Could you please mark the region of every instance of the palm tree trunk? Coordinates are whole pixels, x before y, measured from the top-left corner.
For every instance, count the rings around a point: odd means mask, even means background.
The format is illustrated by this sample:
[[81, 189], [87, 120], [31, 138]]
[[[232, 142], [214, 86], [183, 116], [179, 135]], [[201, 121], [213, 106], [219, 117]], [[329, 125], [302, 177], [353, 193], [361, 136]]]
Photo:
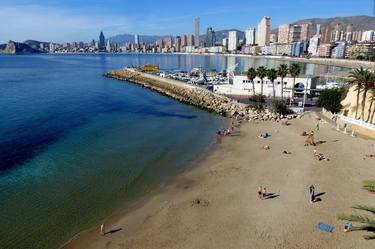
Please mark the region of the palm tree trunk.
[[373, 123], [374, 118], [375, 114], [375, 108], [374, 108], [371, 116], [371, 120], [370, 123]]
[[255, 96], [255, 85], [254, 80], [252, 80], [252, 84], [253, 96]]
[[369, 122], [371, 116], [371, 112], [374, 101], [371, 101], [370, 108], [369, 106], [368, 112], [368, 116], [366, 120], [366, 122]]
[[294, 98], [295, 90], [295, 83], [296, 79], [294, 76], [293, 80], [292, 93], [292, 98]]
[[263, 97], [263, 78], [261, 81], [261, 94]]
[[284, 98], [283, 93], [284, 89], [283, 86], [284, 86], [283, 82], [284, 78], [281, 78], [281, 99], [283, 103]]
[[364, 118], [365, 114], [364, 113], [366, 101], [366, 97], [368, 90], [369, 89], [364, 89], [364, 92], [362, 100], [362, 109], [361, 118], [364, 122]]
[[355, 119], [359, 118], [357, 117], [358, 115], [359, 103], [360, 89], [357, 90], [356, 106]]
[[276, 98], [275, 87], [275, 83], [276, 82], [272, 81], [273, 89], [273, 98], [275, 99]]

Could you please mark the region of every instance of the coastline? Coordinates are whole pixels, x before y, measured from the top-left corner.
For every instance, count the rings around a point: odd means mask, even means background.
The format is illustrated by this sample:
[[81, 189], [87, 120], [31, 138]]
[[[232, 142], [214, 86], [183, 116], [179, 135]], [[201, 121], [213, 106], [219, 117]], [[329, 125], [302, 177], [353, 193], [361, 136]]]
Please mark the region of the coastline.
[[[359, 138], [354, 138], [337, 132], [331, 124], [323, 122], [316, 138], [327, 141], [316, 148], [321, 152], [330, 156], [331, 161], [325, 162], [317, 161], [312, 155], [313, 148], [303, 146], [304, 138], [300, 136], [300, 131], [311, 129], [316, 119], [315, 114], [308, 114], [301, 119], [293, 120], [291, 126], [282, 126], [278, 123], [268, 122], [257, 122], [245, 123], [236, 129], [235, 136], [226, 137], [222, 144], [208, 154], [201, 160], [158, 190], [145, 200], [126, 212], [121, 212], [106, 221], [108, 230], [123, 229], [100, 237], [98, 226], [80, 234], [63, 248], [67, 249], [90, 248], [94, 249], [107, 248], [268, 248], [372, 248], [373, 244], [363, 239], [360, 232], [346, 234], [341, 229], [343, 222], [337, 220], [337, 214], [343, 212], [351, 212], [350, 207], [356, 204], [371, 204], [374, 198], [361, 190], [361, 181], [375, 178], [372, 160], [362, 160], [362, 153], [369, 141]], [[310, 184], [314, 184], [321, 193], [322, 202], [309, 204], [306, 190]], [[257, 199], [256, 190], [259, 185], [267, 186], [270, 191], [277, 194], [276, 198], [264, 201]], [[314, 225], [322, 221], [326, 222], [336, 227], [333, 234], [325, 234], [315, 229]], [[271, 135], [270, 140], [259, 140], [256, 135], [267, 130]], [[260, 149], [263, 143], [269, 143], [272, 150], [266, 151]], [[292, 155], [282, 155], [281, 150], [291, 151]], [[348, 148], [347, 144], [355, 145]]]

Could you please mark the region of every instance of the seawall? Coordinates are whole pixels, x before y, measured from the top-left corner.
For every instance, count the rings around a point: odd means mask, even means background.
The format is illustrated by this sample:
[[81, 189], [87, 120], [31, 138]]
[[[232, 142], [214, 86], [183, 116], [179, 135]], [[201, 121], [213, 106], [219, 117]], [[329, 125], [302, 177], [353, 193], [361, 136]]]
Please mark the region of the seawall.
[[237, 115], [244, 117], [248, 116], [253, 113], [248, 105], [240, 103], [224, 96], [218, 95], [206, 89], [200, 87], [187, 84], [186, 83], [146, 73], [140, 72], [132, 68], [125, 68], [118, 70], [109, 72], [105, 74], [105, 76], [119, 80], [131, 82], [152, 90], [169, 97], [184, 103], [219, 114], [223, 116], [230, 117]]

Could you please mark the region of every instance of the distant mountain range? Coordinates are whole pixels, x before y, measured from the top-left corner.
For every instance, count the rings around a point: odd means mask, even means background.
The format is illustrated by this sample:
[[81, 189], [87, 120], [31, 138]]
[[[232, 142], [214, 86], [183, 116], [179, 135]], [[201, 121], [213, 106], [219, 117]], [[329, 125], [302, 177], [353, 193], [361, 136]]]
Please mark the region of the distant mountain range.
[[[316, 33], [316, 24], [321, 24], [321, 26], [334, 26], [340, 22], [344, 31], [349, 24], [353, 24], [353, 30], [375, 30], [375, 17], [371, 16], [350, 16], [348, 17], [319, 18], [314, 18], [299, 20], [291, 24], [293, 25], [298, 24], [310, 23], [310, 34]], [[109, 38], [110, 41], [121, 44], [126, 43], [134, 42], [134, 35], [130, 34], [123, 34], [122, 35], [118, 35]], [[228, 32], [234, 30], [238, 31], [239, 39], [244, 39], [244, 32], [236, 29], [230, 29], [228, 30], [223, 30], [215, 31], [216, 35], [216, 40], [221, 43], [222, 39], [228, 36]], [[171, 37], [171, 35], [154, 36], [150, 35], [143, 35], [138, 38], [140, 38], [140, 42], [151, 43], [156, 41], [167, 37]], [[278, 32], [278, 27], [275, 27], [270, 33], [277, 34]], [[199, 37], [201, 41], [205, 40], [205, 33]], [[271, 24], [272, 26], [272, 19]]]
[[[337, 24], [337, 23], [341, 23], [343, 31], [345, 30], [347, 25], [353, 24], [353, 30], [375, 30], [375, 17], [371, 16], [351, 16], [347, 17], [321, 18], [315, 18], [299, 20], [291, 24], [300, 24], [307, 23], [311, 24], [310, 35], [316, 33], [316, 24], [320, 24], [323, 26], [333, 26]], [[28, 40], [24, 42], [18, 42], [10, 41], [6, 44], [0, 44], [0, 53], [12, 54], [23, 53], [40, 53], [44, 52], [42, 47], [47, 47], [49, 44], [49, 42], [43, 42], [32, 40]], [[121, 44], [127, 43], [134, 42], [134, 34], [121, 34], [108, 38], [111, 42]], [[216, 31], [216, 38], [217, 42], [221, 43], [222, 39], [228, 36], [228, 32], [234, 30], [238, 31], [239, 39], [244, 39], [244, 32], [239, 30], [233, 29], [226, 30], [222, 30]], [[140, 35], [139, 38], [140, 42], [151, 43], [156, 41], [171, 36], [169, 35], [161, 35], [157, 36], [149, 35]], [[276, 26], [271, 33], [276, 34], [279, 32]], [[205, 39], [205, 35], [201, 35], [199, 40], [204, 41]]]
[[[296, 25], [300, 24], [309, 23], [311, 27], [310, 28], [310, 34], [315, 34], [316, 32], [316, 26], [317, 24], [321, 24], [322, 28], [324, 26], [334, 26], [338, 23], [341, 23], [343, 31], [347, 29], [346, 28], [349, 24], [353, 24], [353, 30], [355, 31], [368, 30], [375, 30], [375, 17], [373, 16], [350, 16], [348, 17], [344, 17], [322, 18], [314, 18], [299, 20], [293, 23], [292, 24], [292, 25]], [[278, 30], [276, 26], [272, 31], [272, 33], [277, 34]]]

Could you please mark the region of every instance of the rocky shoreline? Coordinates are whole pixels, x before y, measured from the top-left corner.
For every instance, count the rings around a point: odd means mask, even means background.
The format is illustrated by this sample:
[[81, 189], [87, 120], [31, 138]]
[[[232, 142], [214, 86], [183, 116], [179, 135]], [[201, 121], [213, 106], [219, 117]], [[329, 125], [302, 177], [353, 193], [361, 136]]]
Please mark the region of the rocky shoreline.
[[183, 103], [187, 104], [212, 112], [216, 113], [225, 117], [235, 118], [241, 120], [250, 121], [255, 120], [279, 122], [285, 120], [289, 120], [297, 117], [297, 115], [284, 115], [274, 114], [267, 110], [263, 113], [259, 113], [254, 110], [252, 110], [250, 106], [224, 96], [216, 94], [206, 89], [200, 87], [187, 84], [183, 82], [165, 78], [150, 74], [140, 72], [133, 68], [124, 68], [119, 70], [109, 72], [105, 74], [105, 76], [114, 79], [131, 82], [154, 91]]

